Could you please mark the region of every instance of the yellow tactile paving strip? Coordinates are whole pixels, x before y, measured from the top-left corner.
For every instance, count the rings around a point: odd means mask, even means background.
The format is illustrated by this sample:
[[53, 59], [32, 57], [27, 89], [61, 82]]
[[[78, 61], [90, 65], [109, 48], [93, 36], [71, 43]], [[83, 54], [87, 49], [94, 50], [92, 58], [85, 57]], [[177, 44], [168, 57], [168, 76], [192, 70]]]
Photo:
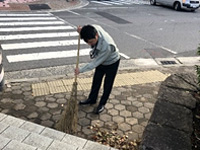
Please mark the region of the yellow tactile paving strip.
[[[149, 83], [156, 82], [164, 81], [168, 75], [162, 73], [157, 70], [153, 70], [151, 71], [136, 72], [132, 73], [117, 74], [116, 79], [114, 85], [114, 87], [125, 86], [132, 85]], [[61, 79], [53, 81], [48, 81], [41, 83], [36, 83], [32, 84], [32, 91], [33, 96], [39, 96], [51, 94], [66, 92], [70, 92], [72, 90], [72, 86], [74, 81], [74, 79]], [[92, 81], [92, 78], [78, 78], [78, 90], [90, 90]]]

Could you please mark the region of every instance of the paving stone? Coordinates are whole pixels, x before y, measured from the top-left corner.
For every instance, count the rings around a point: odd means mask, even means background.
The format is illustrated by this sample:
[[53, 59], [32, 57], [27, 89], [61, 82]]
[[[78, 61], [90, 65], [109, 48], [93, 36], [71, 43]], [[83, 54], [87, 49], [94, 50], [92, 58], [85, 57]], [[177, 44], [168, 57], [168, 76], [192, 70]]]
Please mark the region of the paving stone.
[[114, 105], [116, 104], [120, 104], [120, 101], [119, 100], [111, 99], [110, 102], [111, 103]]
[[24, 139], [31, 133], [27, 131], [16, 127], [10, 126], [10, 127], [3, 131], [3, 133], [1, 133], [1, 135], [7, 138], [14, 140], [20, 141], [20, 142], [24, 140]]
[[15, 98], [14, 103], [19, 104], [23, 103], [24, 101], [21, 99], [16, 99]]
[[124, 122], [124, 120], [125, 122], [124, 117], [119, 116], [115, 116], [112, 118], [114, 122], [119, 123]]
[[41, 116], [41, 120], [45, 121], [43, 120], [49, 120], [50, 119], [52, 115], [50, 113], [46, 113]]
[[40, 107], [42, 107], [46, 105], [46, 103], [42, 101], [38, 101], [40, 102], [36, 102], [35, 105], [35, 106]]
[[86, 118], [83, 118], [78, 120], [79, 125], [84, 126], [89, 126], [91, 122], [90, 120]]
[[23, 95], [28, 96], [32, 94], [32, 92], [26, 92], [28, 91], [24, 92], [23, 91]]
[[38, 117], [38, 113], [36, 112], [34, 112], [27, 116], [29, 119], [37, 118]]
[[48, 102], [55, 102], [56, 100], [56, 98], [52, 97], [47, 97], [44, 99]]
[[0, 141], [1, 145], [0, 143], [0, 149], [4, 149], [2, 148], [7, 145], [10, 141], [11, 140], [2, 136], [1, 135], [0, 133]]
[[104, 114], [100, 116], [100, 120], [101, 120], [105, 122], [107, 122], [111, 121], [111, 116], [107, 114]]
[[130, 96], [126, 98], [128, 99], [126, 100], [133, 101], [131, 102], [137, 101], [137, 98], [133, 97], [135, 96]]
[[13, 140], [7, 145], [6, 146], [4, 149], [5, 150], [36, 150], [37, 148], [23, 143]]
[[8, 117], [6, 114], [0, 113], [0, 121], [1, 121], [7, 117]]
[[[84, 114], [87, 116], [85, 117], [91, 120], [94, 120], [99, 119], [99, 115], [97, 115], [93, 113]], [[83, 116], [82, 118], [84, 118]]]
[[11, 86], [12, 91], [13, 90], [17, 90], [21, 89], [21, 86]]
[[45, 128], [46, 127], [30, 122], [26, 121], [20, 128], [28, 131], [31, 132], [40, 134]]
[[17, 119], [17, 118], [10, 116], [8, 116], [1, 121], [1, 122], [5, 124], [17, 127], [19, 127], [26, 121], [19, 119]]
[[137, 109], [139, 110], [138, 111], [145, 114], [145, 113], [149, 113], [151, 111], [147, 108], [145, 107], [141, 107]]
[[63, 98], [60, 98], [55, 101], [61, 104], [66, 104], [67, 103], [67, 99]]
[[132, 112], [132, 116], [136, 118], [137, 119], [143, 118], [144, 117], [142, 113], [138, 112], [134, 112], [133, 114]]
[[110, 147], [103, 145], [100, 144], [95, 142], [89, 141], [87, 141], [86, 146], [85, 144], [84, 149], [89, 150], [110, 150]]
[[132, 131], [138, 133], [143, 133], [144, 129], [144, 127], [140, 125], [136, 125], [132, 126]]
[[142, 107], [143, 105], [143, 103], [142, 102], [134, 101], [136, 102], [132, 102], [132, 105], [136, 107]]
[[34, 133], [32, 133], [22, 142], [24, 143], [32, 146], [37, 147], [41, 149], [47, 149], [48, 146], [49, 148], [49, 146], [53, 141], [54, 140], [47, 137], [42, 136]]
[[87, 141], [88, 140], [78, 137], [74, 136], [67, 134], [66, 134], [64, 138], [63, 137], [62, 142], [76, 146], [79, 145], [79, 147], [83, 148]]
[[130, 117], [131, 116], [131, 112], [126, 110], [122, 110], [124, 111], [120, 111], [120, 116], [126, 117]]
[[93, 134], [93, 131], [87, 127], [83, 126], [82, 131], [84, 134], [88, 136]]
[[44, 120], [46, 121], [42, 121], [41, 124], [42, 125], [48, 127], [52, 127], [54, 124], [54, 122], [49, 120]]
[[31, 87], [23, 87], [21, 90], [25, 92], [30, 91], [31, 91]]
[[41, 135], [46, 136], [44, 137], [48, 137], [52, 139], [60, 141], [64, 138], [65, 134], [65, 133], [55, 130], [49, 128], [45, 128], [42, 132]]
[[126, 123], [130, 124], [131, 125], [137, 124], [138, 122], [138, 120], [134, 118], [130, 117], [132, 118], [125, 118]]
[[55, 94], [54, 93], [54, 97], [58, 99], [64, 98], [65, 96], [65, 94], [59, 93]]
[[53, 142], [47, 150], [77, 150], [78, 146], [73, 146], [69, 144], [60, 142], [55, 140], [54, 142], [53, 140]]
[[144, 107], [151, 109], [155, 107], [154, 106], [155, 104], [147, 102], [148, 103], [144, 103]]
[[108, 102], [105, 107], [107, 109], [113, 108], [115, 106], [109, 102]]
[[48, 102], [47, 107], [51, 108], [55, 108], [59, 106], [58, 105], [57, 103], [49, 103]]
[[118, 104], [114, 106], [114, 108], [120, 111], [125, 109], [125, 106], [121, 104]]
[[121, 104], [128, 106], [126, 105], [132, 105], [132, 102], [128, 100], [124, 100], [124, 102], [122, 99]]
[[119, 115], [119, 111], [114, 109], [109, 109], [108, 111], [108, 115], [109, 113], [112, 117], [113, 116]]
[[4, 98], [0, 101], [3, 103], [14, 103], [14, 100], [10, 98]]
[[24, 93], [20, 90], [15, 90], [11, 92], [14, 94], [20, 94]]
[[26, 105], [25, 105], [23, 103], [15, 105], [14, 109], [17, 110], [21, 110], [25, 109]]
[[0, 133], [4, 131], [5, 129], [9, 127], [9, 125], [5, 124], [0, 122]]
[[92, 126], [96, 125], [101, 127], [105, 124], [101, 121], [99, 120], [92, 120], [91, 123]]
[[39, 97], [37, 97], [36, 96], [35, 101], [44, 101], [45, 99], [45, 97], [41, 97], [43, 96]]
[[151, 115], [151, 113], [146, 113], [148, 114], [144, 114], [144, 115], [146, 119], [150, 119]]
[[122, 132], [131, 131], [131, 126], [129, 124], [125, 123], [120, 123], [119, 126], [119, 130], [124, 131]]
[[138, 108], [134, 106], [130, 105], [125, 107], [127, 108], [126, 109], [131, 112], [135, 112], [138, 111]]

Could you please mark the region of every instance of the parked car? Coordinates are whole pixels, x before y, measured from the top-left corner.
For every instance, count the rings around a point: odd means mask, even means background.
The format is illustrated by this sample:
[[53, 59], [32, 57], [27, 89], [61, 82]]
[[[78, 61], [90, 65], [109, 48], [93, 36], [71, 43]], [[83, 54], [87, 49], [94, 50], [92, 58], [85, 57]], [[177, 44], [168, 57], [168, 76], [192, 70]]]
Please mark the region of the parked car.
[[158, 3], [162, 5], [173, 7], [174, 9], [178, 11], [182, 9], [186, 9], [192, 11], [194, 11], [200, 7], [200, 3], [199, 0], [150, 0], [150, 4], [152, 5], [156, 5]]

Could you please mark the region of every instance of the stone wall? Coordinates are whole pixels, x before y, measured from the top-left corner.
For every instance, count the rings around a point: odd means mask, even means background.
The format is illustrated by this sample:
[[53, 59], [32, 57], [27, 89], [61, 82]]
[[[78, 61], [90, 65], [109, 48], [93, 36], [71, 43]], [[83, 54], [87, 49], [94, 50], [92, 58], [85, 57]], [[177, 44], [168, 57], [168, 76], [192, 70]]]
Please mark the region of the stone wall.
[[196, 106], [196, 100], [194, 96], [193, 97], [194, 93], [198, 91], [197, 81], [197, 77], [193, 74], [175, 74], [168, 77], [161, 85], [158, 95], [157, 101], [155, 104], [153, 112], [147, 125], [145, 129], [142, 137], [142, 141], [140, 145], [140, 150], [191, 150], [192, 148], [191, 139], [191, 135], [193, 131], [193, 125], [192, 127], [193, 117], [193, 111]]

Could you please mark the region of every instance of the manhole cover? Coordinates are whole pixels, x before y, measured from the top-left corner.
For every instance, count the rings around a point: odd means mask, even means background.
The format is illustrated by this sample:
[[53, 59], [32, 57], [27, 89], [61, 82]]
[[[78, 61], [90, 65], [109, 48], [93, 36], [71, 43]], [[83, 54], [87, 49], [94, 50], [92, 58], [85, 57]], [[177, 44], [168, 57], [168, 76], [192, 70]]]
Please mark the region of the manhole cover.
[[162, 65], [170, 65], [177, 64], [175, 61], [160, 61]]
[[30, 4], [29, 7], [31, 10], [37, 10], [48, 9], [52, 9], [46, 4]]

